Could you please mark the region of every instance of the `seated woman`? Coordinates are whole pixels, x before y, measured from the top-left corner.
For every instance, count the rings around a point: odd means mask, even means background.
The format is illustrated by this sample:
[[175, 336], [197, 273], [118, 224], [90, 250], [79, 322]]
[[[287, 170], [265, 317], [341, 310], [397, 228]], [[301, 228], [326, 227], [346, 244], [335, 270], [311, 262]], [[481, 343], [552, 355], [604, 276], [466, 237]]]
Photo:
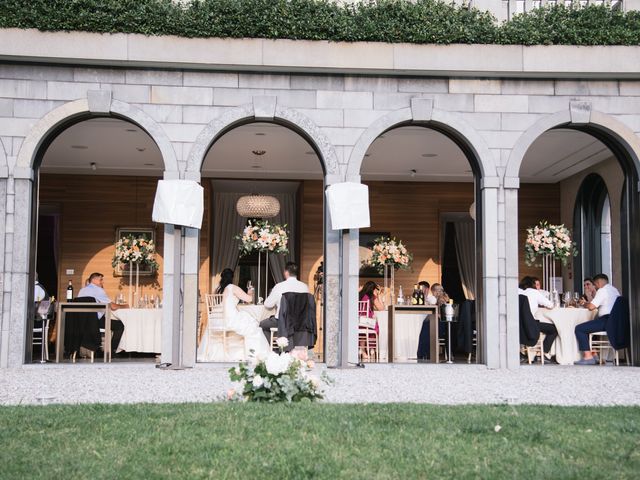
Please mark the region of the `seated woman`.
[[591, 278], [588, 277], [583, 280], [583, 293], [582, 298], [584, 301], [584, 303], [590, 303], [594, 298], [596, 294], [596, 288]]
[[240, 335], [244, 337], [245, 353], [245, 359], [252, 355], [266, 355], [270, 349], [269, 345], [256, 319], [247, 312], [240, 311], [237, 306], [239, 301], [252, 302], [252, 297], [246, 293], [240, 288], [233, 284], [234, 271], [228, 268], [221, 272], [221, 281], [215, 293], [223, 294], [222, 300], [223, 314], [227, 327]]
[[[374, 281], [367, 281], [359, 292], [359, 301], [361, 302], [368, 301], [368, 308], [358, 312], [359, 318], [364, 317], [373, 320], [365, 325], [361, 324], [360, 327], [373, 329], [379, 335], [379, 326], [374, 312], [384, 310], [384, 306], [379, 298], [380, 288]], [[361, 354], [364, 358], [368, 358], [368, 354], [364, 350], [366, 346], [364, 338], [359, 340], [359, 349]], [[371, 325], [375, 325], [372, 328]]]

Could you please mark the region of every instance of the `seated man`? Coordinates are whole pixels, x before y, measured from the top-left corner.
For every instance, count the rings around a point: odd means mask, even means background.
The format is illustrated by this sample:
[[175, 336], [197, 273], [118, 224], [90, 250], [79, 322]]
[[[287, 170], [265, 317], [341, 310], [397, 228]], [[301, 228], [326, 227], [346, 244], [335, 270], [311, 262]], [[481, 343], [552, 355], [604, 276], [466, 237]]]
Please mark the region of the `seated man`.
[[426, 306], [427, 305], [435, 305], [436, 303], [436, 298], [430, 291], [430, 286], [429, 282], [425, 281], [420, 281], [418, 285], [420, 289], [421, 289], [424, 296]]
[[310, 293], [307, 285], [297, 279], [298, 273], [298, 265], [294, 262], [288, 262], [285, 267], [284, 274], [285, 280], [276, 284], [267, 298], [264, 303], [265, 308], [270, 309], [275, 308], [275, 314], [259, 323], [268, 342], [270, 342], [271, 328], [277, 328], [278, 322], [278, 314], [283, 293]]
[[[519, 294], [524, 295], [527, 297], [532, 316], [534, 316], [539, 307], [549, 308], [550, 309], [554, 307], [553, 303], [549, 299], [536, 285], [536, 278], [527, 276], [521, 280], [519, 287]], [[554, 324], [537, 321], [541, 332], [545, 334], [545, 338], [543, 342], [543, 349], [546, 358], [551, 361], [556, 361], [550, 354], [550, 349], [558, 335], [558, 331]]]
[[601, 273], [593, 277], [593, 283], [596, 288], [596, 293], [592, 301], [585, 304], [584, 299], [581, 303], [585, 305], [591, 311], [598, 309], [598, 315], [596, 319], [580, 324], [575, 327], [575, 334], [578, 342], [578, 346], [583, 355], [582, 359], [573, 363], [580, 365], [594, 365], [598, 362], [590, 348], [589, 341], [589, 334], [594, 332], [605, 331], [609, 316], [616, 300], [621, 294], [616, 288], [609, 284], [609, 280], [607, 275]]
[[[418, 362], [429, 360], [430, 356], [430, 322], [435, 320], [436, 317], [433, 313], [426, 316], [423, 322], [419, 336], [419, 340], [417, 354]], [[431, 294], [428, 300], [425, 296], [425, 304], [430, 305], [437, 305], [439, 309], [440, 307], [449, 302], [449, 297], [440, 284], [434, 283], [431, 287]], [[443, 338], [446, 334], [446, 327], [445, 322], [440, 321], [438, 325], [438, 336]]]
[[[97, 303], [110, 304], [111, 310], [116, 310], [120, 308], [129, 308], [128, 305], [119, 305], [111, 301], [104, 289], [104, 275], [95, 271], [90, 276], [88, 280], [88, 284], [80, 290], [77, 297], [94, 297]], [[112, 337], [111, 344], [111, 351], [114, 355], [124, 331], [124, 325], [120, 320], [112, 319], [111, 322]], [[99, 328], [105, 328], [104, 312], [97, 313], [99, 320]]]

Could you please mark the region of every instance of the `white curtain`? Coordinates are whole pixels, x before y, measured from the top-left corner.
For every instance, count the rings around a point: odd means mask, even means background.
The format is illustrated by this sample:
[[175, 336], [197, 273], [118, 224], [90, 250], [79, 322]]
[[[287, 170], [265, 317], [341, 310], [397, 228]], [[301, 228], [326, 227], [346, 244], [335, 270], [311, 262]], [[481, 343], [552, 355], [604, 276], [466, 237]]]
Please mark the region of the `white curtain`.
[[279, 193], [277, 194], [270, 194], [278, 199], [280, 203], [280, 211], [277, 216], [269, 220], [273, 224], [287, 225], [286, 229], [289, 235], [289, 240], [288, 247], [289, 253], [285, 255], [281, 255], [269, 254], [269, 264], [270, 270], [276, 283], [284, 280], [284, 268], [287, 262], [295, 259], [295, 252], [296, 212], [296, 193]]
[[246, 223], [246, 219], [238, 215], [236, 209], [236, 205], [238, 198], [243, 194], [222, 192], [218, 193], [214, 192], [213, 197], [213, 237], [212, 270], [214, 277], [214, 283], [213, 288], [216, 288], [219, 280], [218, 275], [226, 268], [230, 268], [235, 270], [239, 259], [239, 241], [233, 237], [241, 233]]
[[476, 294], [476, 269], [475, 246], [475, 222], [471, 221], [457, 221], [454, 223], [455, 233], [455, 241], [458, 264], [462, 285], [465, 296], [468, 300], [475, 300]]

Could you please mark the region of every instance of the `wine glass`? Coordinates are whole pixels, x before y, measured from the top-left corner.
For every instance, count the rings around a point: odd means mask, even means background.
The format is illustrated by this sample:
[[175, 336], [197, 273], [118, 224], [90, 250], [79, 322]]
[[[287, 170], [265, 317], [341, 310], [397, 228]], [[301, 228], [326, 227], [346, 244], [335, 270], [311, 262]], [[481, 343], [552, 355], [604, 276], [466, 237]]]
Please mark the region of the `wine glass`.
[[570, 291], [566, 291], [563, 295], [563, 302], [565, 307], [567, 307], [571, 306], [572, 300], [572, 294]]

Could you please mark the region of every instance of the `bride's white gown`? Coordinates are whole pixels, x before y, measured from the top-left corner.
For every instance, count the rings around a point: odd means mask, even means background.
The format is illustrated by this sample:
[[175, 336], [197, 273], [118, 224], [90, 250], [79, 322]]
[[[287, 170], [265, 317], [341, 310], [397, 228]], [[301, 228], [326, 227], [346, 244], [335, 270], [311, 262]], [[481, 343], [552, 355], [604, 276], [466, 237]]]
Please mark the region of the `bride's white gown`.
[[222, 307], [223, 305], [223, 314], [227, 327], [240, 335], [244, 337], [245, 353], [245, 360], [249, 357], [252, 349], [255, 354], [266, 355], [269, 351], [269, 345], [257, 320], [251, 315], [238, 309], [239, 299], [233, 293], [233, 285], [228, 285], [223, 292]]

